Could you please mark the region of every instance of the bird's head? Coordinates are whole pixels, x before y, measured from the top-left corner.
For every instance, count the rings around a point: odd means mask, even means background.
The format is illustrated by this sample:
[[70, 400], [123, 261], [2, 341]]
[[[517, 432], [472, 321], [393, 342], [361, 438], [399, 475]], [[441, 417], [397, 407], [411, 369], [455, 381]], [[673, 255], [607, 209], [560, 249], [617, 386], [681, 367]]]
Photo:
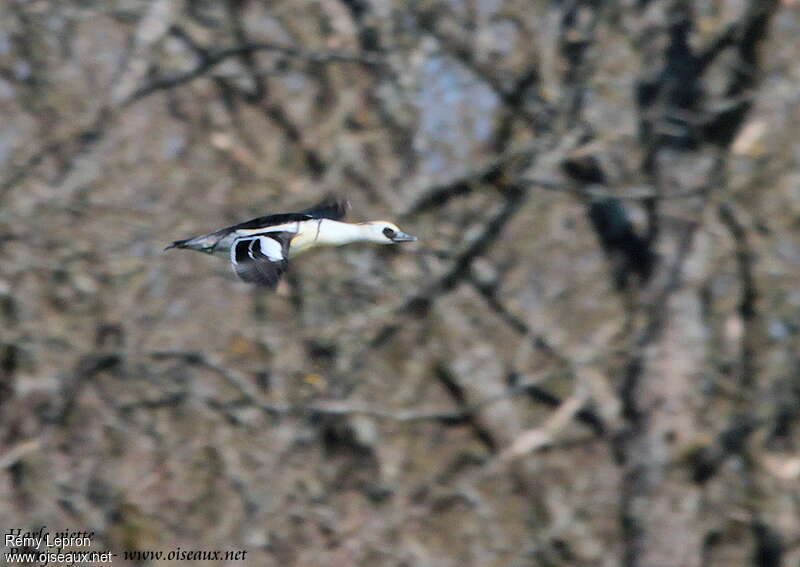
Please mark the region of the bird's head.
[[398, 226], [388, 221], [379, 220], [363, 223], [364, 231], [367, 240], [380, 244], [390, 244], [404, 242], [409, 242], [418, 241], [417, 237], [405, 233], [400, 230]]

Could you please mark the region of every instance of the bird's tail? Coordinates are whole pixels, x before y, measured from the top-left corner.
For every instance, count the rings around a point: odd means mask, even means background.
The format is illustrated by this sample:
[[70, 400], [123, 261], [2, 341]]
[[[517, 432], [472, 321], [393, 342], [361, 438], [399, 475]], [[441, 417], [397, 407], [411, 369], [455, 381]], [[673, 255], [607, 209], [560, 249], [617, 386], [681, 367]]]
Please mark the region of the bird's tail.
[[216, 251], [221, 240], [231, 232], [227, 229], [210, 233], [183, 240], [177, 240], [165, 248], [165, 251], [173, 248], [184, 249], [189, 249], [207, 253], [212, 253]]

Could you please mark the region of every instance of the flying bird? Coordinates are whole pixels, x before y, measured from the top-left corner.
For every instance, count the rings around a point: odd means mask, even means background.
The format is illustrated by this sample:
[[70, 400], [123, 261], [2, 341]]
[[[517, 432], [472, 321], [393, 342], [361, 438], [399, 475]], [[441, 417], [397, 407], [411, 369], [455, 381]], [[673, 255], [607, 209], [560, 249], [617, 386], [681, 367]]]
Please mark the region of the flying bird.
[[350, 203], [343, 200], [329, 198], [314, 206], [298, 213], [282, 213], [260, 217], [215, 231], [188, 239], [175, 241], [164, 249], [178, 248], [229, 256], [235, 273], [243, 281], [265, 287], [275, 289], [281, 277], [288, 268], [289, 260], [299, 254], [319, 246], [337, 246], [357, 242], [370, 242], [380, 244], [388, 244], [417, 241], [417, 238], [403, 232], [393, 223], [381, 220], [359, 223], [342, 222]]

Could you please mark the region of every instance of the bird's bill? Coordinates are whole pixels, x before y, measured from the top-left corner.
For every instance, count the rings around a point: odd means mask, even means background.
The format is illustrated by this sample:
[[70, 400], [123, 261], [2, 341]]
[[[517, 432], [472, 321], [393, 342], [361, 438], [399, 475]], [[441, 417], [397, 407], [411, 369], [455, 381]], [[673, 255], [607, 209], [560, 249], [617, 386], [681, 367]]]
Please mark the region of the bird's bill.
[[394, 243], [401, 242], [413, 242], [418, 240], [418, 238], [414, 236], [401, 232], [396, 232], [392, 240]]

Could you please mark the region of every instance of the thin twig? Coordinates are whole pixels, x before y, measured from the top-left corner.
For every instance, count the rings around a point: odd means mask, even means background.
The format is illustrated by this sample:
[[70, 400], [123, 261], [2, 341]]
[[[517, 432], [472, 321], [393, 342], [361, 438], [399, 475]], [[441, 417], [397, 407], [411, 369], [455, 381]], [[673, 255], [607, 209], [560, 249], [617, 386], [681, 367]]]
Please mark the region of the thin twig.
[[[180, 359], [190, 364], [208, 368], [222, 377], [239, 392], [245, 405], [257, 408], [272, 416], [287, 415], [317, 414], [335, 416], [360, 415], [399, 422], [411, 423], [429, 421], [434, 421], [449, 425], [457, 425], [465, 423], [470, 418], [487, 407], [504, 400], [522, 395], [526, 395], [551, 407], [558, 407], [562, 405], [562, 400], [544, 389], [536, 383], [530, 381], [521, 383], [471, 404], [467, 404], [457, 410], [397, 410], [382, 408], [359, 402], [326, 402], [310, 405], [298, 405], [268, 402], [262, 400], [260, 395], [245, 375], [229, 369], [215, 360], [195, 351], [154, 351], [149, 356], [155, 360]], [[577, 419], [598, 434], [602, 434], [597, 428], [599, 418], [592, 412], [584, 408], [579, 408]]]
[[127, 105], [158, 91], [177, 87], [205, 75], [212, 69], [228, 59], [258, 52], [271, 52], [315, 63], [353, 63], [371, 66], [380, 66], [385, 64], [383, 59], [374, 55], [358, 54], [335, 51], [310, 51], [299, 47], [267, 42], [253, 42], [210, 52], [190, 70], [157, 77], [149, 81], [133, 92], [122, 105]]

